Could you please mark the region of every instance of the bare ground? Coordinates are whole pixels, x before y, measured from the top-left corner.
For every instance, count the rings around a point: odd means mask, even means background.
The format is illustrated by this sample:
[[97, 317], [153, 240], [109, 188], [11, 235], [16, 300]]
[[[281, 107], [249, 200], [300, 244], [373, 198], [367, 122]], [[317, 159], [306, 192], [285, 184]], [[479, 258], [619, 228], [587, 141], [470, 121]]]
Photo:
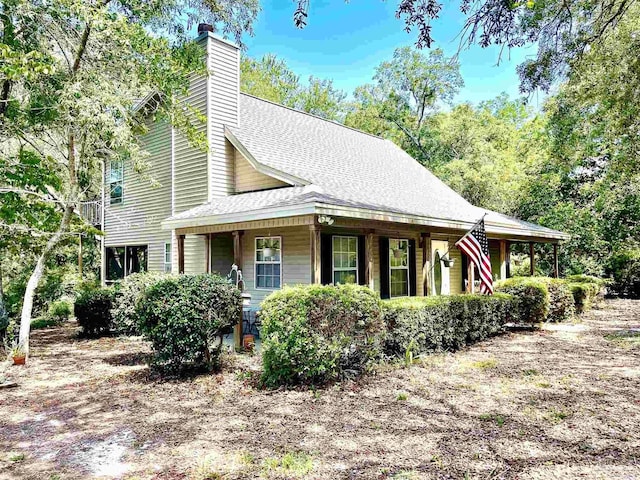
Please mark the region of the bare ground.
[[149, 349], [141, 340], [122, 338], [78, 340], [75, 325], [34, 332], [31, 363], [25, 367], [7, 367], [7, 372], [20, 386], [0, 391], [0, 479], [76, 479], [95, 478], [160, 479], [319, 478], [328, 479], [516, 478], [520, 479], [565, 478], [640, 479], [640, 302], [617, 300], [584, 316], [579, 324], [546, 327], [543, 331], [510, 333], [476, 345], [455, 354], [430, 356], [409, 368], [384, 366], [377, 375], [315, 391], [260, 391], [251, 386], [259, 364], [257, 357], [229, 357], [223, 373], [182, 381], [160, 381], [151, 376], [144, 362]]

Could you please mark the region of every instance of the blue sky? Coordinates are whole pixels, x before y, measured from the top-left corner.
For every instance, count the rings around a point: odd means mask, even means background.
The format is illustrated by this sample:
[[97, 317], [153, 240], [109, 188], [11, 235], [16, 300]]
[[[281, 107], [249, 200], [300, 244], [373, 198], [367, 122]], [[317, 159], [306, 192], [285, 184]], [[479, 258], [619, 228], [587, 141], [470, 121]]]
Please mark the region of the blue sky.
[[[404, 30], [404, 21], [395, 17], [397, 0], [351, 0], [347, 3], [343, 0], [310, 0], [310, 16], [307, 28], [300, 30], [295, 28], [291, 19], [296, 4], [289, 0], [263, 0], [261, 13], [255, 27], [255, 36], [245, 38], [248, 56], [259, 57], [266, 53], [274, 53], [285, 60], [290, 67], [305, 80], [309, 75], [333, 79], [336, 86], [350, 93], [356, 86], [370, 82], [376, 66], [383, 61], [391, 58], [395, 48], [415, 44], [416, 33], [407, 34]], [[475, 46], [461, 52], [459, 58], [465, 86], [455, 100], [456, 103], [467, 101], [475, 103], [495, 97], [505, 91], [512, 97], [518, 97], [517, 64], [536, 51], [532, 48], [512, 50], [504, 53], [500, 66], [496, 65], [499, 53], [499, 48], [483, 49]], [[466, 18], [459, 12], [457, 2], [446, 2], [440, 18], [433, 24], [433, 35], [436, 40], [434, 47], [440, 47], [449, 55], [453, 55], [458, 49], [457, 35]], [[533, 97], [531, 104], [536, 107], [537, 101]]]

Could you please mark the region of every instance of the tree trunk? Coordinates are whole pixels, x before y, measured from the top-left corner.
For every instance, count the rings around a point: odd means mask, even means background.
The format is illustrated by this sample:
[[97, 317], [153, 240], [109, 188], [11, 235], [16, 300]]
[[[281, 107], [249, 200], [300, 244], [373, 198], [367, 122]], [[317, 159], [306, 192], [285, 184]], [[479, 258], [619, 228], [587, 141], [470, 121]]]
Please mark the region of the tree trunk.
[[19, 335], [19, 341], [28, 356], [29, 350], [29, 345], [30, 327], [35, 291], [43, 275], [46, 263], [50, 253], [59, 242], [64, 234], [68, 230], [74, 209], [72, 205], [66, 207], [58, 229], [52, 237], [48, 241], [40, 255], [27, 284], [24, 296], [21, 314], [21, 319]]
[[2, 254], [0, 254], [0, 323], [7, 315], [6, 307], [4, 302], [3, 279], [2, 263], [3, 257], [2, 259]]

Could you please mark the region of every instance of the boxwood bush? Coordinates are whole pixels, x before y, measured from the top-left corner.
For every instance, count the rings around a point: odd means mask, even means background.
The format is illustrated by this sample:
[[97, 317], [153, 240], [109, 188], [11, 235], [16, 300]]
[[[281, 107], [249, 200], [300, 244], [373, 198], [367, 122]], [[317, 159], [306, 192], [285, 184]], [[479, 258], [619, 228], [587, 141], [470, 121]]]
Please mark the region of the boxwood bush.
[[308, 384], [320, 384], [357, 375], [371, 367], [381, 357], [384, 328], [381, 312], [381, 302], [377, 293], [365, 287], [353, 285], [327, 286], [310, 285], [282, 289], [266, 298], [261, 307], [262, 330], [263, 383], [269, 388], [285, 385]]
[[392, 357], [405, 357], [410, 352], [413, 356], [436, 351], [455, 350], [466, 344], [478, 341], [503, 331], [507, 323], [511, 320], [509, 314], [513, 300], [512, 295], [496, 294], [492, 296], [472, 295], [461, 295], [394, 299], [383, 302], [383, 315], [387, 331], [385, 343], [385, 353]]
[[140, 317], [140, 309], [142, 300], [146, 291], [161, 280], [168, 278], [167, 274], [156, 272], [146, 272], [144, 273], [136, 273], [129, 275], [120, 283], [111, 314], [113, 319], [114, 329], [117, 333], [124, 335], [142, 335], [139, 327]]
[[183, 275], [166, 278], [157, 282], [146, 291], [139, 307], [140, 330], [152, 343], [154, 354], [152, 361], [153, 366], [167, 373], [173, 374], [211, 370], [219, 366], [221, 347], [221, 333], [236, 324], [240, 317], [241, 299], [239, 290], [217, 275], [203, 274], [199, 275]]
[[112, 325], [111, 311], [115, 294], [112, 288], [88, 288], [81, 291], [75, 301], [74, 308], [74, 312], [76, 319], [82, 330], [84, 336], [94, 337], [108, 334], [110, 332]]
[[559, 279], [542, 277], [540, 280], [546, 284], [549, 294], [549, 310], [545, 321], [550, 322], [564, 322], [572, 319], [576, 313], [574, 297], [570, 286], [565, 280]]
[[495, 286], [495, 291], [509, 294], [513, 296], [513, 301], [511, 307], [511, 318], [514, 323], [529, 324], [533, 324], [541, 322], [545, 320], [549, 313], [549, 290], [546, 282], [542, 281], [535, 277], [515, 277], [503, 281], [497, 282]]
[[567, 277], [567, 281], [575, 302], [575, 308], [577, 313], [582, 313], [590, 309], [597, 300], [603, 293], [604, 289], [604, 283], [600, 278], [583, 275], [575, 275]]

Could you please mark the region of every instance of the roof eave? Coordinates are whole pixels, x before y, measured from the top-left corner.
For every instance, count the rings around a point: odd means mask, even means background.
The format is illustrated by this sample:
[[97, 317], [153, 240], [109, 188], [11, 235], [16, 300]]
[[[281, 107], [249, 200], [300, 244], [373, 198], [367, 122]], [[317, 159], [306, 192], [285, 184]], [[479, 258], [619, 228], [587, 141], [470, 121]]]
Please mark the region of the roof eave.
[[[434, 218], [416, 215], [329, 204], [313, 201], [294, 205], [272, 207], [237, 213], [209, 215], [180, 219], [167, 219], [161, 223], [163, 230], [167, 230], [252, 221], [303, 215], [315, 214], [408, 224], [464, 231], [468, 230], [473, 226], [473, 222]], [[509, 226], [488, 223], [486, 226], [488, 235], [514, 236], [525, 239], [529, 238], [542, 239], [549, 241], [557, 241], [568, 240], [570, 236], [561, 232], [549, 231], [537, 231]]]

